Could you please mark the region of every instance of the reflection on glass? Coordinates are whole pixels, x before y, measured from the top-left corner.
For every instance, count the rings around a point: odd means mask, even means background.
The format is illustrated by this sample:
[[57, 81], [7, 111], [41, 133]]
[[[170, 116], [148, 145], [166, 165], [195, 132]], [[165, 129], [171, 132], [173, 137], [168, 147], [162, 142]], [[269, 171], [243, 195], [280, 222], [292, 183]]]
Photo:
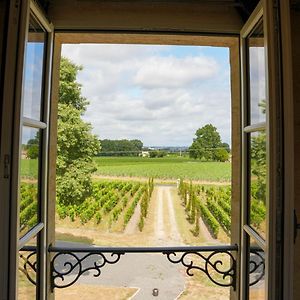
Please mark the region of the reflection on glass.
[[265, 84], [266, 82], [265, 57], [264, 38], [263, 25], [262, 21], [253, 31], [248, 38], [249, 56], [249, 80], [250, 112], [250, 124], [253, 124], [266, 121], [265, 108], [266, 110], [266, 88]]
[[40, 134], [40, 130], [35, 128], [23, 127], [22, 138], [22, 144], [21, 161], [20, 170], [21, 178], [20, 201], [20, 235], [22, 236], [32, 227], [37, 224], [38, 220], [38, 179], [39, 157], [40, 146], [39, 144]]
[[[19, 259], [18, 282], [18, 300], [31, 300], [36, 299], [36, 286], [29, 280], [27, 276], [29, 276], [35, 283], [36, 281], [36, 273], [32, 267], [35, 262], [37, 261], [36, 256], [32, 251], [20, 251], [19, 254], [20, 254]], [[26, 246], [32, 246], [36, 249], [37, 244], [36, 239], [31, 240]], [[24, 263], [26, 266], [26, 268], [24, 268]], [[35, 267], [37, 268], [37, 264]]]
[[252, 238], [250, 240], [250, 244], [249, 267], [249, 299], [252, 300], [264, 300], [265, 298], [265, 254], [263, 250], [258, 246]]
[[46, 36], [45, 33], [38, 23], [31, 17], [29, 28], [28, 41], [26, 47], [26, 51], [24, 73], [24, 111], [23, 113], [25, 117], [34, 118], [32, 119], [40, 120], [41, 114], [42, 85], [43, 75], [43, 64], [44, 58], [45, 40]]
[[265, 239], [266, 215], [266, 176], [267, 172], [266, 155], [266, 133], [263, 131], [259, 132], [251, 133], [250, 148], [250, 189], [251, 193], [250, 198], [250, 225]]

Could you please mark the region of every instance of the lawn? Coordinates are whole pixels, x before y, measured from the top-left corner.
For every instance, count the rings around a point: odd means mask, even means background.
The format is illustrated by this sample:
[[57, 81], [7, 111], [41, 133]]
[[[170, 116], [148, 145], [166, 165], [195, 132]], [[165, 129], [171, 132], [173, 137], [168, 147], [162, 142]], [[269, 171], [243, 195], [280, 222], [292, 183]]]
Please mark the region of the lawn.
[[22, 159], [21, 162], [21, 178], [24, 179], [35, 179], [37, 178], [38, 170], [38, 160], [36, 159]]
[[227, 162], [224, 163], [220, 162], [202, 162], [184, 157], [147, 158], [137, 157], [96, 157], [95, 160], [97, 167], [96, 175], [115, 176], [142, 177], [151, 177], [165, 179], [176, 179], [180, 178], [196, 180], [215, 181], [230, 181], [231, 177], [231, 163]]
[[[94, 159], [97, 165], [96, 175], [136, 177], [151, 177], [163, 179], [176, 179], [180, 178], [187, 179], [209, 181], [230, 181], [231, 177], [231, 163], [227, 162], [203, 162], [191, 159], [187, 157], [173, 157], [155, 158], [131, 157], [95, 157]], [[21, 163], [21, 176], [24, 178], [32, 179], [37, 177], [37, 160], [31, 160], [23, 159]]]

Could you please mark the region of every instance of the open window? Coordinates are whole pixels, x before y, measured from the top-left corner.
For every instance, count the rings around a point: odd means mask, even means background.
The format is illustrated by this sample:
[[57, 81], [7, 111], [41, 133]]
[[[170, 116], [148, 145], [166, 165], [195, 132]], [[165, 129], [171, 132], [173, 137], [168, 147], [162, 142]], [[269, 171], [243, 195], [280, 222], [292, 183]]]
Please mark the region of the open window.
[[[86, 272], [93, 270], [99, 275], [108, 267], [122, 260], [125, 255], [136, 253], [153, 252], [165, 255], [166, 261], [176, 264], [182, 264], [187, 272], [198, 267], [213, 283], [230, 288], [230, 298], [235, 299], [257, 299], [272, 298], [275, 288], [274, 284], [280, 282], [282, 245], [280, 245], [282, 229], [281, 218], [282, 184], [281, 119], [278, 78], [276, 73], [279, 63], [270, 53], [276, 52], [274, 21], [269, 1], [263, 1], [265, 11], [259, 6], [246, 24], [240, 35], [228, 36], [231, 26], [241, 26], [241, 20], [232, 19], [232, 24], [218, 36], [209, 35], [215, 30], [203, 30], [204, 34], [197, 34], [193, 31], [132, 31], [125, 26], [127, 31], [119, 32], [119, 22], [116, 30], [107, 30], [92, 13], [92, 3], [88, 11], [81, 11], [86, 15], [93, 15], [92, 23], [81, 23], [71, 14], [66, 15], [70, 27], [64, 27], [61, 15], [56, 9], [62, 5], [54, 1], [54, 9], [50, 12], [57, 17], [57, 31], [55, 35], [55, 49], [52, 56], [52, 28], [34, 1], [23, 1], [21, 9], [17, 4], [10, 19], [16, 33], [12, 49], [18, 49], [8, 55], [10, 65], [6, 67], [5, 95], [9, 96], [3, 106], [9, 117], [4, 116], [2, 123], [8, 128], [5, 134], [3, 168], [4, 196], [6, 200], [4, 223], [10, 225], [6, 238], [12, 255], [6, 254], [9, 259], [9, 288], [11, 298], [47, 299], [53, 297], [57, 289], [70, 287]], [[56, 244], [55, 235], [55, 185], [57, 138], [57, 108], [61, 47], [63, 43], [84, 43], [140, 44], [211, 45], [228, 47], [230, 52], [231, 75], [232, 146], [231, 229], [231, 245], [194, 246], [149, 248], [145, 247], [72, 247]], [[211, 260], [217, 254], [227, 258], [229, 268], [223, 272], [218, 269], [221, 260]], [[203, 260], [201, 269], [185, 257], [194, 254]], [[79, 270], [68, 282], [64, 280], [69, 274], [66, 265], [72, 270]], [[227, 281], [222, 283], [213, 277], [207, 267], [214, 269], [212, 273]], [[173, 28], [170, 24], [162, 22], [161, 28]], [[87, 267], [82, 263], [86, 258], [93, 267]], [[160, 292], [153, 288], [153, 296]], [[152, 18], [147, 28], [156, 21]], [[137, 22], [144, 24], [141, 17]], [[49, 99], [51, 89], [51, 108]], [[223, 22], [230, 19], [227, 15]], [[242, 83], [242, 94], [239, 88]]]

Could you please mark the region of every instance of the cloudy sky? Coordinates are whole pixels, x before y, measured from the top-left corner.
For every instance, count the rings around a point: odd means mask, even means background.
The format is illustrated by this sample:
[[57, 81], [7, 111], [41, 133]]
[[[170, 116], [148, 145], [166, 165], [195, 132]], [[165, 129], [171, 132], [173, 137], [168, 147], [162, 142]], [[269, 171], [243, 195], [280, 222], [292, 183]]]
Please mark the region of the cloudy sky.
[[92, 124], [94, 133], [98, 135], [100, 139], [140, 139], [147, 146], [187, 146], [191, 145], [196, 130], [206, 124], [210, 123], [217, 127], [223, 141], [230, 143], [231, 112], [230, 107], [230, 81], [229, 52], [227, 48], [183, 46], [116, 45], [95, 44], [82, 44], [78, 45], [64, 45], [62, 51], [63, 56], [70, 58], [74, 63], [82, 65], [83, 69], [78, 76], [78, 80], [82, 85], [82, 94], [91, 102], [83, 118]]

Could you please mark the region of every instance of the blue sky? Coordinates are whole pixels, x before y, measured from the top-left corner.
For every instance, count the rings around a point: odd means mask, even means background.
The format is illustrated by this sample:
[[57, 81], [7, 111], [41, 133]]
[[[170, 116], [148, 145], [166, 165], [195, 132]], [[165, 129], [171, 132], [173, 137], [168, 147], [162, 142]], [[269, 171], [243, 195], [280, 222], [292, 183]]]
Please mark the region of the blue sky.
[[71, 59], [74, 63], [82, 65], [83, 69], [78, 76], [78, 80], [82, 85], [82, 93], [91, 102], [83, 118], [93, 125], [93, 132], [98, 135], [100, 139], [141, 139], [146, 146], [189, 146], [192, 142], [197, 129], [209, 123], [213, 124], [219, 131], [224, 142], [230, 143], [231, 127], [231, 109], [229, 52], [228, 48], [189, 46], [122, 45], [88, 44], [63, 45], [62, 54]]

